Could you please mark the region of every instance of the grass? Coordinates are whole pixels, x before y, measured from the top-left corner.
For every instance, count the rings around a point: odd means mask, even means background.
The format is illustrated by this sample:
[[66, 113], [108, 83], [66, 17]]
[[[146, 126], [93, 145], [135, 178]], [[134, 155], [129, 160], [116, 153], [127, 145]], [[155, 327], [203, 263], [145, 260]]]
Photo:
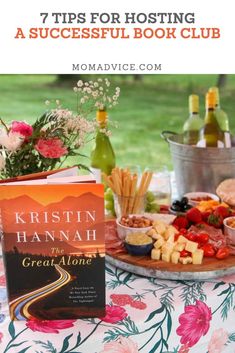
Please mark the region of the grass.
[[[111, 119], [118, 122], [118, 129], [113, 130], [112, 142], [116, 155], [117, 165], [134, 165], [138, 164], [142, 167], [151, 166], [158, 170], [163, 164], [171, 168], [171, 158], [167, 143], [160, 136], [162, 130], [171, 130], [177, 132], [181, 132], [183, 124], [188, 115], [188, 95], [192, 93], [198, 93], [200, 97], [201, 116], [204, 116], [204, 95], [208, 87], [216, 84], [217, 75], [145, 75], [142, 82], [134, 82], [130, 75], [109, 75], [113, 85], [118, 85], [121, 89], [121, 96], [119, 105], [109, 114]], [[73, 82], [70, 87], [55, 85], [56, 75], [0, 75], [0, 115], [5, 121], [18, 120], [26, 120], [31, 123], [42, 114], [45, 108], [44, 100], [60, 99], [65, 107], [76, 110], [76, 99], [72, 90]], [[235, 121], [233, 117], [235, 106], [233, 98], [235, 93], [235, 75], [229, 75], [226, 87], [221, 94], [222, 105], [230, 118], [231, 131], [235, 131]], [[91, 144], [82, 151], [89, 156], [93, 144]], [[89, 162], [82, 160], [83, 163], [89, 164]]]

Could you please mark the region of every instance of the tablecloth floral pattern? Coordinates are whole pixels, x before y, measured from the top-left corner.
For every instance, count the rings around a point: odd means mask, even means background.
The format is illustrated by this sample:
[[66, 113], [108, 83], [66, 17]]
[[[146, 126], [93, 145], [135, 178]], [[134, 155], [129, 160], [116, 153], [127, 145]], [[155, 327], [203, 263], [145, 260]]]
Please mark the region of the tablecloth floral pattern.
[[144, 278], [124, 271], [107, 264], [106, 269], [106, 286], [107, 290], [106, 301], [106, 316], [102, 318], [77, 320], [38, 321], [38, 320], [12, 322], [9, 320], [5, 286], [5, 279], [2, 258], [0, 261], [0, 345], [2, 353], [134, 353], [138, 352], [147, 353], [217, 353], [224, 352], [235, 353], [235, 276], [206, 282], [176, 281], [159, 280], [152, 278]]

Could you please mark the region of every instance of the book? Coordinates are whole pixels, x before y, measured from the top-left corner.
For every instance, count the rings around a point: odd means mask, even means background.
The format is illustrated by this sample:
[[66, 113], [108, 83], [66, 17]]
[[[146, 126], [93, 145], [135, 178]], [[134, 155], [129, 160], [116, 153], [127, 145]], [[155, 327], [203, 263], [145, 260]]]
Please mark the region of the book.
[[59, 177], [57, 185], [54, 178], [52, 184], [37, 184], [37, 180], [34, 180], [34, 185], [28, 185], [23, 182], [16, 185], [12, 183], [0, 185], [0, 219], [2, 235], [3, 254], [6, 276], [10, 315], [12, 320], [21, 320], [38, 319], [42, 320], [73, 319], [84, 317], [101, 317], [105, 315], [105, 258], [104, 235], [104, 194], [103, 185], [92, 183], [80, 183], [62, 184]]

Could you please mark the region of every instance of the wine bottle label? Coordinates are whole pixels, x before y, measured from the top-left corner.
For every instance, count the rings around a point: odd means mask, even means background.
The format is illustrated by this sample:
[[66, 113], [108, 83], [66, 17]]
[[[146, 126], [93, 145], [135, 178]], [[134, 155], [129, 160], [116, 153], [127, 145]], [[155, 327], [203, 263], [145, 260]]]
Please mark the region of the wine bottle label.
[[[199, 140], [196, 146], [199, 147], [205, 148], [207, 147], [206, 142], [206, 140], [204, 139], [200, 139], [202, 140]], [[224, 148], [225, 146], [225, 145], [222, 141], [218, 140], [217, 143], [217, 147], [220, 148]]]
[[231, 137], [229, 132], [224, 132], [225, 142], [225, 146], [226, 148], [230, 148], [231, 146]]
[[220, 148], [224, 148], [225, 146], [225, 145], [222, 141], [218, 140], [217, 143], [217, 147]]
[[200, 139], [196, 145], [198, 147], [200, 147], [205, 148], [206, 146], [206, 140], [205, 139], [201, 139], [201, 141]]
[[97, 183], [101, 183], [101, 169], [90, 167], [90, 169]]

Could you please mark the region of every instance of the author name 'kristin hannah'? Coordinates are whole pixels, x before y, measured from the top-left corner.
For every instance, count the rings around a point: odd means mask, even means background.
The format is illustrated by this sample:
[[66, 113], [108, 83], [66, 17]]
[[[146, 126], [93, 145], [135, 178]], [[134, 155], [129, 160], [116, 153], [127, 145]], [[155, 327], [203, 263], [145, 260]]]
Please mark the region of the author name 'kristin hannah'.
[[[46, 224], [50, 225], [50, 228], [53, 228], [53, 224], [61, 223], [65, 228], [68, 223], [78, 224], [88, 223], [92, 225], [96, 220], [96, 210], [88, 211], [80, 211], [78, 210], [74, 211], [70, 211], [66, 211], [40, 212], [15, 212], [15, 224], [19, 225], [20, 229], [24, 224], [27, 228], [27, 224]], [[58, 230], [56, 231], [52, 229], [49, 230], [45, 230], [43, 234], [35, 231], [29, 235], [26, 230], [20, 230], [16, 231], [16, 239], [17, 243], [26, 242], [52, 242], [56, 240], [63, 241], [73, 242], [82, 241], [96, 241], [96, 229], [88, 229], [81, 231], [78, 229], [74, 229], [73, 231], [65, 230]]]

